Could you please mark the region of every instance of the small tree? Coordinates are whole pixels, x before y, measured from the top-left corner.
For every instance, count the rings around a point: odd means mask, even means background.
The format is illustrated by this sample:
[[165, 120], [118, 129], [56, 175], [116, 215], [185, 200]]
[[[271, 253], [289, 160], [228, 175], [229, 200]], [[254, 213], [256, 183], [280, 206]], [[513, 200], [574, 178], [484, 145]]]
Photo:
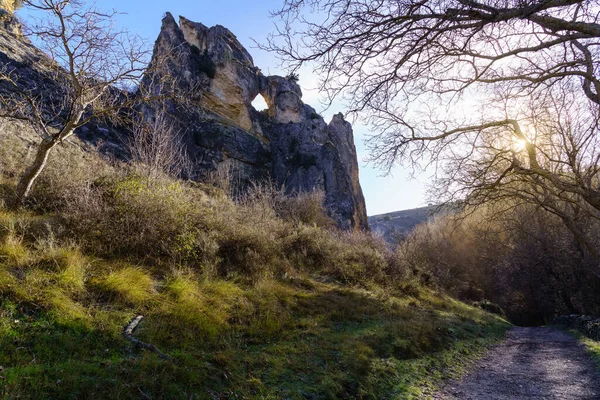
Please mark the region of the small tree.
[[19, 71], [8, 64], [0, 73], [0, 78], [6, 89], [0, 97], [0, 105], [3, 117], [27, 121], [41, 138], [34, 160], [21, 177], [16, 190], [16, 204], [22, 204], [29, 194], [33, 185], [44, 168], [53, 149], [74, 134], [76, 129], [92, 121], [114, 114], [134, 100], [128, 89], [135, 87], [144, 74], [149, 53], [143, 42], [124, 31], [115, 29], [113, 18], [117, 12], [104, 12], [88, 7], [81, 0], [24, 0], [23, 6], [44, 15], [26, 26], [24, 33], [43, 49], [49, 58], [34, 67], [47, 78], [42, 82], [31, 82], [19, 76]]

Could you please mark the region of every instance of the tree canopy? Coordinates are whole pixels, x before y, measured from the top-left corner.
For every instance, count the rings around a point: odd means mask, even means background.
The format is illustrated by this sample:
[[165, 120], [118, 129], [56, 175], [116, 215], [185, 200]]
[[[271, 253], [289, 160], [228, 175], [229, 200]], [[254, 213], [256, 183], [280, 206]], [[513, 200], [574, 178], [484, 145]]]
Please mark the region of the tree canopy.
[[[559, 216], [576, 231], [584, 225], [577, 223], [581, 215], [597, 218], [600, 205], [598, 178], [600, 151], [598, 140], [600, 93], [600, 2], [576, 0], [285, 0], [283, 7], [275, 13], [277, 30], [263, 47], [276, 53], [294, 69], [310, 63], [321, 76], [320, 87], [330, 101], [344, 99], [351, 112], [363, 117], [373, 127], [368, 142], [373, 163], [389, 172], [397, 161], [422, 167], [434, 165], [436, 172], [434, 191], [438, 199], [463, 201], [474, 204], [509, 198], [531, 203]], [[587, 249], [596, 246], [588, 241]]]

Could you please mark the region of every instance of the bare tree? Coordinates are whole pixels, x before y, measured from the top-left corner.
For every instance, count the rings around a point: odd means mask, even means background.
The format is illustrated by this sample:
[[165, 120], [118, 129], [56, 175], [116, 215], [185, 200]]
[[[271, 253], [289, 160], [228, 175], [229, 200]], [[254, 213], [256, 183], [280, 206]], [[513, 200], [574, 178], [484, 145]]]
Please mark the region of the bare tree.
[[[373, 126], [375, 133], [368, 142], [374, 164], [388, 170], [397, 162], [406, 161], [421, 165], [433, 162], [440, 172], [451, 172], [491, 157], [493, 162], [475, 168], [481, 177], [477, 183], [494, 186], [517, 173], [527, 176], [536, 175], [557, 189], [578, 195], [596, 209], [600, 209], [600, 192], [595, 182], [597, 149], [588, 147], [598, 134], [596, 122], [600, 95], [599, 63], [600, 9], [598, 1], [566, 0], [507, 0], [482, 2], [469, 0], [285, 0], [284, 7], [274, 15], [279, 19], [278, 30], [263, 47], [276, 52], [295, 69], [306, 63], [316, 63], [315, 70], [322, 71], [321, 88], [332, 102], [335, 98], [345, 98], [352, 112], [361, 113]], [[559, 154], [547, 155], [535, 140], [536, 121], [522, 112], [523, 106], [534, 99], [562, 96], [561, 92], [570, 93], [568, 97], [580, 106], [579, 121], [570, 121], [571, 126], [585, 123], [591, 117], [592, 121], [576, 145], [557, 136], [554, 145], [564, 147]], [[528, 159], [509, 166], [522, 158], [511, 149], [512, 142], [521, 142]], [[555, 166], [571, 162], [569, 173], [554, 171]], [[556, 127], [563, 123], [556, 119], [552, 123]], [[529, 133], [524, 127], [533, 127]]]
[[25, 26], [25, 35], [33, 40], [49, 57], [36, 66], [45, 76], [44, 82], [33, 82], [20, 78], [18, 69], [7, 64], [0, 73], [0, 78], [5, 88], [0, 98], [1, 117], [25, 120], [30, 124], [41, 139], [33, 162], [20, 179], [16, 193], [17, 204], [21, 204], [28, 196], [37, 178], [44, 168], [53, 149], [74, 134], [76, 129], [94, 120], [113, 115], [133, 100], [132, 90], [144, 75], [149, 53], [142, 41], [114, 27], [115, 10], [107, 13], [86, 6], [82, 0], [25, 0], [22, 5], [44, 16]]
[[374, 132], [367, 141], [373, 164], [389, 171], [397, 161], [417, 167], [433, 167], [437, 175], [432, 190], [437, 200], [460, 201], [469, 206], [495, 203], [498, 214], [525, 205], [557, 217], [572, 235], [587, 263], [597, 276], [600, 256], [594, 227], [600, 216], [600, 74], [600, 2], [577, 0], [514, 0], [482, 1], [460, 0], [285, 0], [282, 9], [274, 15], [278, 20], [277, 31], [263, 47], [276, 53], [293, 68], [312, 63], [322, 76], [320, 87], [330, 102], [339, 99], [346, 100], [351, 112], [368, 120]]

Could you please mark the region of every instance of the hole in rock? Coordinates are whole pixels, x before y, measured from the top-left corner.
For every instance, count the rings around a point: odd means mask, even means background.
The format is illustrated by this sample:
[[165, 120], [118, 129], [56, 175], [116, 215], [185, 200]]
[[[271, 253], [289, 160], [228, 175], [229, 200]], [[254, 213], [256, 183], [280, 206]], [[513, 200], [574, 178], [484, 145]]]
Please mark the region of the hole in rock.
[[252, 106], [258, 111], [263, 111], [268, 109], [268, 106], [264, 98], [260, 93], [252, 102]]

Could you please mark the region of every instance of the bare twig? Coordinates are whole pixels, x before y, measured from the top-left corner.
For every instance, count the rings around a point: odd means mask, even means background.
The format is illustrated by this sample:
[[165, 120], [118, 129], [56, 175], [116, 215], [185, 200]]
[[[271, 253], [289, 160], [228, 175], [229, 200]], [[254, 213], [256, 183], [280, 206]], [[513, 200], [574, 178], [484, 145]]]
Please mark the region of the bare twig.
[[566, 0], [497, 1], [453, 0], [285, 0], [282, 8], [276, 14], [276, 31], [261, 48], [275, 52], [293, 70], [308, 64], [321, 74], [319, 88], [330, 105], [335, 99], [346, 100], [350, 112], [362, 117], [374, 128], [366, 143], [370, 151], [370, 161], [388, 173], [399, 161], [417, 171], [427, 168], [435, 169], [432, 201], [463, 202], [471, 207], [491, 203], [523, 202], [559, 217], [577, 240], [585, 253], [594, 253], [595, 239], [587, 221], [600, 218], [600, 37], [600, 4], [596, 1]]

